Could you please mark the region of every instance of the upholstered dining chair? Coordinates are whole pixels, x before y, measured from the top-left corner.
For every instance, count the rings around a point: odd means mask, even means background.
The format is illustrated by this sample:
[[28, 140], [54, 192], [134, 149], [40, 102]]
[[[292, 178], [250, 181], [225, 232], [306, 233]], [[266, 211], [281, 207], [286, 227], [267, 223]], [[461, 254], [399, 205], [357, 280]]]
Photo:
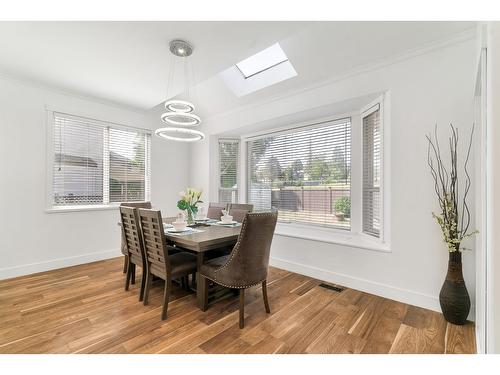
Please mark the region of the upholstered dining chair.
[[211, 219], [220, 220], [220, 219], [222, 215], [222, 210], [226, 210], [228, 205], [224, 203], [220, 203], [210, 202], [209, 205], [207, 212], [207, 217]]
[[121, 206], [120, 209], [122, 235], [125, 245], [127, 266], [126, 269], [126, 273], [125, 290], [128, 291], [131, 279], [135, 279], [135, 274], [136, 266], [142, 267], [142, 272], [141, 285], [139, 295], [139, 301], [143, 300], [146, 277], [146, 268], [145, 253], [143, 245], [142, 237], [137, 210], [136, 208]]
[[[124, 202], [120, 203], [120, 207], [124, 206], [128, 207], [139, 208], [144, 208], [151, 209], [152, 207], [151, 202], [147, 201], [144, 201], [140, 202]], [[128, 259], [127, 260], [128, 255], [126, 247], [125, 240], [123, 236], [123, 230], [122, 232], [122, 236], [121, 251], [124, 256], [124, 260], [123, 273], [127, 273], [127, 269]], [[132, 278], [132, 284], [135, 284], [135, 273]]]
[[241, 231], [237, 242], [229, 255], [213, 259], [202, 265], [198, 279], [198, 285], [202, 298], [202, 310], [206, 311], [208, 307], [208, 287], [210, 281], [225, 287], [239, 290], [239, 327], [244, 329], [244, 297], [245, 289], [261, 284], [265, 308], [267, 313], [271, 313], [267, 296], [267, 281], [270, 249], [277, 219], [277, 212], [259, 212], [257, 213], [247, 213], [243, 221]]
[[231, 203], [228, 208], [229, 214], [234, 217], [232, 219], [238, 222], [242, 222], [246, 214], [246, 213], [254, 211], [253, 210], [253, 205], [251, 204], [239, 204]]
[[186, 278], [191, 274], [194, 280], [197, 267], [196, 256], [186, 252], [179, 251], [174, 253], [177, 250], [171, 246], [167, 245], [162, 222], [161, 212], [157, 210], [139, 209], [139, 219], [141, 226], [145, 253], [147, 274], [145, 286], [143, 304], [147, 305], [153, 276], [159, 277], [165, 281], [162, 312], [161, 317], [162, 321], [166, 319], [170, 294], [172, 286], [172, 279], [182, 278]]

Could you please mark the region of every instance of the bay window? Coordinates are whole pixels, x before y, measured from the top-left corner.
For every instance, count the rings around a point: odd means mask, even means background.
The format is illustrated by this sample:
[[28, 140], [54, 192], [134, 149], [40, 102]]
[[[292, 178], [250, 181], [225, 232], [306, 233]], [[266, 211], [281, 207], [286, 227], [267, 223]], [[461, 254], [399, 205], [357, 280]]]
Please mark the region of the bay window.
[[[385, 251], [390, 247], [384, 232], [384, 193], [383, 189], [384, 175], [383, 150], [383, 96], [362, 108], [349, 112], [344, 116], [325, 118], [241, 137], [241, 146], [237, 140], [219, 139], [219, 202], [224, 203], [234, 202], [239, 193], [237, 181], [240, 175], [244, 184], [240, 198], [253, 205], [255, 211], [277, 209], [279, 224], [277, 233], [288, 236], [332, 242]], [[239, 155], [240, 150], [246, 155], [240, 170]]]

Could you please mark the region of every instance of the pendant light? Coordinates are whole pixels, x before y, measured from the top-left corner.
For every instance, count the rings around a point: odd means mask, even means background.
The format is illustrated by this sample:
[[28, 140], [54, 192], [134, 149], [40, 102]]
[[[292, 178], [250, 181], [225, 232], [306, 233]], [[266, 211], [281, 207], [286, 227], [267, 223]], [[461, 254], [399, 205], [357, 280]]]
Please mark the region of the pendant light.
[[184, 92], [189, 100], [191, 97], [190, 92], [190, 87], [195, 85], [191, 79], [192, 71], [189, 66], [187, 58], [193, 53], [193, 47], [187, 42], [183, 40], [172, 40], [170, 43], [170, 51], [172, 54], [171, 68], [169, 74], [167, 88], [167, 99], [164, 104], [166, 111], [161, 115], [161, 119], [167, 126], [155, 130], [156, 135], [165, 139], [184, 142], [194, 142], [204, 138], [204, 134], [198, 130], [190, 129], [201, 124], [201, 118], [194, 113], [195, 107], [191, 101], [187, 100], [173, 99], [169, 99], [169, 91], [175, 78], [175, 59], [182, 59], [184, 77], [183, 81], [184, 85]]

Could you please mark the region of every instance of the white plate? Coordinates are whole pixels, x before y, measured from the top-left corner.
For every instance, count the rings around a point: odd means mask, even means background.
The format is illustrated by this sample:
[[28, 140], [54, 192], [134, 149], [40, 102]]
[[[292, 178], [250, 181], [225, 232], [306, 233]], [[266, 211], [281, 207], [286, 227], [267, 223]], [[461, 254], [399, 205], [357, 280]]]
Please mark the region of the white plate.
[[171, 224], [163, 223], [163, 227], [166, 229], [169, 228], [173, 228], [173, 225]]
[[181, 233], [189, 231], [193, 231], [192, 230], [191, 228], [187, 228], [183, 230], [176, 230], [172, 228], [172, 229], [169, 228], [165, 230], [167, 231], [165, 232], [170, 233]]
[[239, 223], [236, 221], [226, 222], [218, 221], [217, 224], [222, 225], [233, 225]]

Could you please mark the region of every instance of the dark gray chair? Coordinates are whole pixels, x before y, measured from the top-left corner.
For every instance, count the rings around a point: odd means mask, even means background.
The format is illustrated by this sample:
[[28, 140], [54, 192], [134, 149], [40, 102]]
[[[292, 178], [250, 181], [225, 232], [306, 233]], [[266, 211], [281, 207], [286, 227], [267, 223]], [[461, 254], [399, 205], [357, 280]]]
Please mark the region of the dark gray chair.
[[244, 293], [245, 289], [261, 284], [266, 312], [271, 313], [267, 297], [267, 281], [270, 250], [277, 219], [277, 212], [260, 212], [258, 213], [247, 213], [244, 219], [238, 241], [229, 255], [213, 259], [202, 265], [198, 281], [198, 287], [202, 296], [202, 310], [206, 311], [208, 304], [208, 291], [209, 281], [228, 288], [239, 289], [239, 327], [244, 328]]
[[126, 266], [126, 273], [125, 290], [128, 291], [131, 279], [135, 279], [136, 266], [143, 268], [142, 271], [141, 285], [139, 295], [139, 301], [143, 301], [144, 290], [146, 278], [146, 268], [145, 254], [140, 226], [138, 216], [137, 209], [131, 207], [121, 206], [120, 209], [122, 236], [124, 240], [126, 254], [125, 257], [127, 263]]
[[207, 212], [207, 217], [211, 219], [217, 220], [221, 220], [220, 219], [222, 215], [222, 210], [227, 210], [228, 205], [224, 203], [220, 203], [210, 202], [209, 205]]
[[228, 208], [229, 214], [229, 215], [233, 216], [233, 220], [237, 221], [238, 222], [242, 222], [246, 214], [246, 213], [254, 211], [253, 210], [253, 205], [251, 204], [239, 204], [231, 203]]
[[[151, 209], [152, 207], [151, 202], [147, 201], [142, 201], [144, 202], [124, 202], [120, 203], [120, 207], [124, 207], [141, 208]], [[126, 248], [125, 240], [123, 236], [123, 230], [122, 232], [122, 236], [121, 251], [124, 256], [124, 260], [123, 273], [127, 272], [128, 259], [127, 258], [128, 256]], [[133, 274], [132, 280], [132, 284], [135, 284], [135, 274]]]
[[194, 279], [197, 268], [197, 263], [196, 256], [186, 252], [178, 251], [171, 246], [167, 245], [162, 222], [161, 212], [157, 210], [139, 209], [138, 212], [144, 246], [147, 275], [145, 284], [144, 297], [144, 305], [148, 305], [148, 298], [153, 276], [159, 277], [165, 281], [162, 312], [161, 317], [162, 320], [166, 319], [170, 294], [172, 286], [172, 279], [187, 279], [190, 273]]

